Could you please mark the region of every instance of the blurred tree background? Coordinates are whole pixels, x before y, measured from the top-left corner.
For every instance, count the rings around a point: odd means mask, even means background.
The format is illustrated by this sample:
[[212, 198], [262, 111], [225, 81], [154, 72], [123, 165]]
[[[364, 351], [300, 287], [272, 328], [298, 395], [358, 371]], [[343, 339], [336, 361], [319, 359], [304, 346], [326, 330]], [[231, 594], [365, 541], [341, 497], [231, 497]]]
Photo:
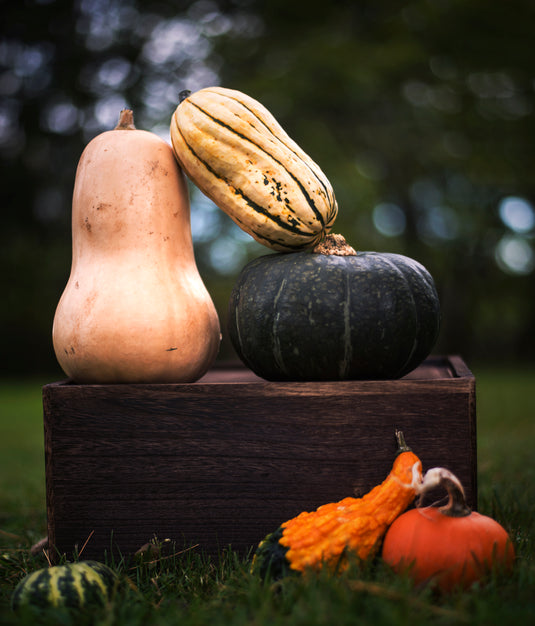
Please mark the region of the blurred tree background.
[[[0, 45], [0, 110], [2, 306], [2, 373], [60, 376], [50, 338], [54, 311], [69, 275], [71, 197], [77, 163], [85, 144], [98, 133], [114, 127], [121, 108], [133, 108], [137, 127], [154, 131], [169, 141], [169, 123], [181, 90], [220, 85], [242, 90], [266, 105], [289, 133], [326, 173], [335, 188], [340, 210], [336, 227], [356, 249], [400, 252], [421, 261], [434, 276], [443, 308], [443, 325], [436, 353], [459, 353], [468, 361], [532, 361], [534, 352], [535, 216], [535, 49], [533, 45], [534, 1], [487, 2], [480, 0], [374, 0], [318, 2], [231, 0], [157, 1], [115, 0], [3, 0]], [[192, 186], [192, 228], [198, 266], [225, 325], [227, 298], [236, 275], [248, 259], [268, 252], [244, 233]], [[225, 335], [220, 358], [233, 357]]]

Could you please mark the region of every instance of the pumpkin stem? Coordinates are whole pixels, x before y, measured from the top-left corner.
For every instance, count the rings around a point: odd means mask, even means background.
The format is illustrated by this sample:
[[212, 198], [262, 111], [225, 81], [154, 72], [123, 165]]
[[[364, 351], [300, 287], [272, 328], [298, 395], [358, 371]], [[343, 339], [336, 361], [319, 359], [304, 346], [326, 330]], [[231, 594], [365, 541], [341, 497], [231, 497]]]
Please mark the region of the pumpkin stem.
[[133, 111], [128, 109], [121, 110], [121, 111], [118, 123], [114, 130], [135, 130], [136, 128], [134, 124]]
[[429, 469], [425, 475], [419, 492], [422, 494], [436, 487], [442, 487], [447, 490], [449, 499], [447, 504], [439, 509], [442, 514], [452, 517], [464, 517], [470, 515], [471, 509], [467, 506], [463, 487], [459, 479], [451, 472], [445, 468], [438, 468]]
[[338, 234], [329, 234], [312, 249], [313, 253], [328, 255], [345, 256], [356, 256], [357, 252], [348, 244], [343, 236]]

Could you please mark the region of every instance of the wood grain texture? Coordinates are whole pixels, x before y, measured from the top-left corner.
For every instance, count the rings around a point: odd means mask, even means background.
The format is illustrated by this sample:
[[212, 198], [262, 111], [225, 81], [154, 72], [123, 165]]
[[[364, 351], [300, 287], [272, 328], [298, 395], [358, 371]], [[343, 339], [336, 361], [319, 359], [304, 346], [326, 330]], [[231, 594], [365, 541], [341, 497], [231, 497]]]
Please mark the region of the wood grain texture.
[[153, 537], [169, 538], [181, 545], [198, 544], [210, 554], [229, 545], [238, 550], [248, 550], [282, 522], [305, 510], [351, 495], [362, 495], [388, 475], [396, 452], [394, 430], [401, 427], [410, 446], [420, 457], [425, 469], [438, 465], [450, 468], [463, 481], [470, 506], [477, 508], [475, 379], [459, 357], [429, 359], [407, 378], [397, 381], [360, 381], [321, 383], [268, 383], [243, 368], [223, 368], [212, 371], [194, 385], [75, 385], [65, 381], [43, 387], [48, 526], [50, 543], [61, 553], [70, 553], [91, 537], [83, 553], [88, 558], [100, 558], [112, 545], [123, 554], [132, 553]]

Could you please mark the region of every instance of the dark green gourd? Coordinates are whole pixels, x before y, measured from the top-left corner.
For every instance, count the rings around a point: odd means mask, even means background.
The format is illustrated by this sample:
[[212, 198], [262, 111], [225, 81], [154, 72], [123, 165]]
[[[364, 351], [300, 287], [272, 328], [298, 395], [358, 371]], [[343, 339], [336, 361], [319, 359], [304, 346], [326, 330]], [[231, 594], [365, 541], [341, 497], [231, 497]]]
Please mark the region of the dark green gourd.
[[16, 611], [32, 608], [41, 609], [60, 607], [71, 609], [80, 609], [87, 607], [104, 606], [110, 599], [117, 586], [118, 578], [112, 570], [102, 563], [94, 561], [81, 561], [37, 570], [29, 574], [19, 582], [13, 593], [12, 600], [12, 608]]
[[329, 235], [324, 242], [311, 251], [265, 255], [255, 259], [244, 267], [233, 288], [229, 305], [228, 331], [235, 350], [244, 363], [258, 375], [269, 380], [320, 380], [393, 379], [401, 377], [413, 370], [430, 354], [438, 335], [440, 315], [438, 295], [431, 275], [419, 262], [399, 254], [370, 252], [355, 252], [340, 235]]

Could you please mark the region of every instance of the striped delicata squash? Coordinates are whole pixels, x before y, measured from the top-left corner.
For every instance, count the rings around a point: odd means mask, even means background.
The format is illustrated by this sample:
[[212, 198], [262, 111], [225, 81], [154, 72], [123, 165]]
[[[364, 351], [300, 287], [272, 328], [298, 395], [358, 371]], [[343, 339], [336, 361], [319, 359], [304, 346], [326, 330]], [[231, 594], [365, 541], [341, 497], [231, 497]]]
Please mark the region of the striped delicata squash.
[[254, 99], [238, 91], [219, 87], [209, 87], [196, 92], [182, 91], [179, 97], [181, 101], [173, 114], [170, 131], [172, 143], [177, 159], [184, 170], [199, 189], [232, 218], [241, 228], [267, 247], [280, 251], [292, 251], [311, 247], [320, 241], [331, 229], [337, 214], [337, 205], [331, 184], [316, 163], [288, 136], [268, 110]]

